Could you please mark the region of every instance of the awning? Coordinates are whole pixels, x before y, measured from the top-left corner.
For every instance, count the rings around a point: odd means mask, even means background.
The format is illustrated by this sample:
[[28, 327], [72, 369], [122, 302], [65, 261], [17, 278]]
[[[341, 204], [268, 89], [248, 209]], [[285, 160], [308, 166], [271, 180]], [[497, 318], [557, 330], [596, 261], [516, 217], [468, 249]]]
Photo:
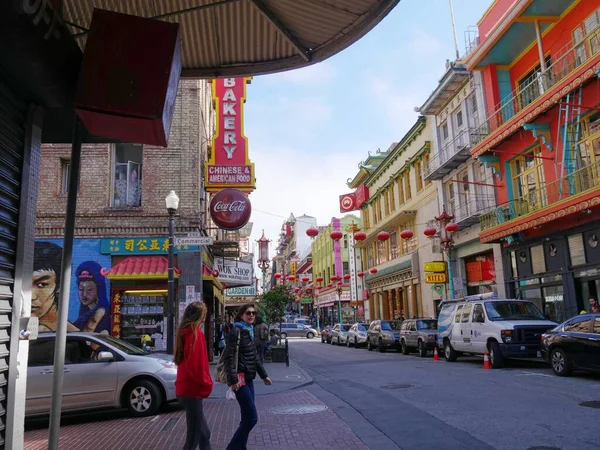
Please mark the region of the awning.
[[210, 269], [210, 267], [205, 264], [203, 264], [202, 271], [202, 280], [205, 281], [211, 281], [216, 288], [221, 292], [224, 288], [221, 282], [214, 276], [214, 272]]
[[64, 21], [83, 50], [94, 7], [128, 14], [181, 23], [183, 77], [207, 78], [263, 74], [307, 66], [329, 58], [357, 41], [374, 27], [398, 4], [400, 0], [330, 0], [326, 1], [304, 0], [142, 0], [136, 1], [84, 0], [62, 0], [62, 5]]
[[[169, 266], [167, 258], [160, 256], [133, 256], [125, 259], [108, 270], [103, 268], [101, 274], [111, 280], [138, 280], [142, 279], [155, 280], [166, 280], [168, 277], [168, 268]], [[175, 278], [177, 278], [182, 271], [179, 269], [175, 268]]]

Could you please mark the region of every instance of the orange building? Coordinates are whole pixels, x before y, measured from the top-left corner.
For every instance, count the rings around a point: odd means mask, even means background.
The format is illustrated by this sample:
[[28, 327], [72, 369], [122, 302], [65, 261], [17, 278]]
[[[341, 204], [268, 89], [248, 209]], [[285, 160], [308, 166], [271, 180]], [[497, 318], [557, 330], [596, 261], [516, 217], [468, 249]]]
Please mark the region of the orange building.
[[498, 207], [480, 217], [480, 238], [483, 243], [502, 243], [507, 293], [535, 301], [552, 319], [560, 321], [588, 308], [590, 296], [597, 299], [600, 294], [600, 117], [600, 6], [599, 1], [579, 0], [495, 0], [478, 24], [479, 38], [464, 60], [468, 69], [482, 72], [488, 116], [486, 121], [472, 132], [472, 156], [493, 168]]

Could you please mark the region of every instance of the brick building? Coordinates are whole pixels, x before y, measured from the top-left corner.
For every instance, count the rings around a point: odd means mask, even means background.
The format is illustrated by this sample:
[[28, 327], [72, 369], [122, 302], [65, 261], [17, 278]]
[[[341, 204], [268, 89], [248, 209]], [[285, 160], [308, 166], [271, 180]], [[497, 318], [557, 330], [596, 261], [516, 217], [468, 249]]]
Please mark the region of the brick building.
[[[203, 170], [215, 125], [215, 118], [210, 82], [198, 80], [180, 80], [168, 149], [125, 143], [84, 145], [81, 161], [81, 175], [77, 210], [69, 316], [70, 327], [92, 329], [88, 320], [91, 313], [103, 307], [104, 317], [96, 326], [95, 330], [123, 338], [139, 346], [143, 334], [151, 335], [151, 344], [160, 350], [165, 346], [163, 319], [167, 285], [168, 217], [164, 198], [173, 189], [180, 199], [175, 222], [175, 234], [180, 235], [211, 227], [207, 223], [207, 203], [202, 184]], [[70, 144], [47, 144], [42, 147], [40, 186], [37, 206], [35, 270], [56, 266], [62, 240], [70, 167]], [[198, 248], [177, 247], [175, 260], [179, 300], [203, 298], [209, 308], [207, 336], [211, 336], [212, 324], [222, 309], [220, 301], [222, 286], [214, 276], [212, 253]], [[46, 329], [53, 330], [52, 318], [40, 314], [40, 322]], [[85, 306], [86, 298], [96, 290], [96, 309]], [[96, 284], [91, 293], [85, 294], [86, 281]]]

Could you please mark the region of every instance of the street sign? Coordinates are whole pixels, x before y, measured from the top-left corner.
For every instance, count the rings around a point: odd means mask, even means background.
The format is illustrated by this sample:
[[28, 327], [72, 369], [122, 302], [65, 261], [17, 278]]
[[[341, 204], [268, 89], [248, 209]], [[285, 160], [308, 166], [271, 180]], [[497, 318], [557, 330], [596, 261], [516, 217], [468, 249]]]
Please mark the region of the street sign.
[[189, 232], [187, 233], [187, 237], [202, 237], [202, 235], [199, 231], [195, 231], [193, 232]]
[[192, 246], [205, 246], [213, 244], [213, 238], [204, 236], [205, 237], [175, 237], [174, 245], [179, 246], [185, 246], [183, 245]]
[[446, 263], [444, 262], [426, 262], [424, 265], [424, 271], [427, 272], [445, 272], [446, 270]]
[[447, 278], [446, 273], [426, 273], [425, 275], [425, 279], [426, 283], [433, 284], [441, 283], [445, 283], [447, 282]]

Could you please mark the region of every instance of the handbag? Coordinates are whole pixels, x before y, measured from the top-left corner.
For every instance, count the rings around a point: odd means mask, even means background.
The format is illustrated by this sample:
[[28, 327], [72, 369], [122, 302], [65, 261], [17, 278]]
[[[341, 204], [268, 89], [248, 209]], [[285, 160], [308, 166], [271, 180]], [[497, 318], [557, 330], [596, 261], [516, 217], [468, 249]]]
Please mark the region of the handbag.
[[[217, 382], [227, 384], [227, 372], [225, 363], [228, 351], [224, 351], [220, 356], [216, 368], [216, 372], [215, 379]], [[237, 333], [237, 337], [235, 355], [234, 357], [235, 361], [235, 369], [237, 374], [238, 366], [239, 349], [240, 339], [240, 331], [238, 328]]]

